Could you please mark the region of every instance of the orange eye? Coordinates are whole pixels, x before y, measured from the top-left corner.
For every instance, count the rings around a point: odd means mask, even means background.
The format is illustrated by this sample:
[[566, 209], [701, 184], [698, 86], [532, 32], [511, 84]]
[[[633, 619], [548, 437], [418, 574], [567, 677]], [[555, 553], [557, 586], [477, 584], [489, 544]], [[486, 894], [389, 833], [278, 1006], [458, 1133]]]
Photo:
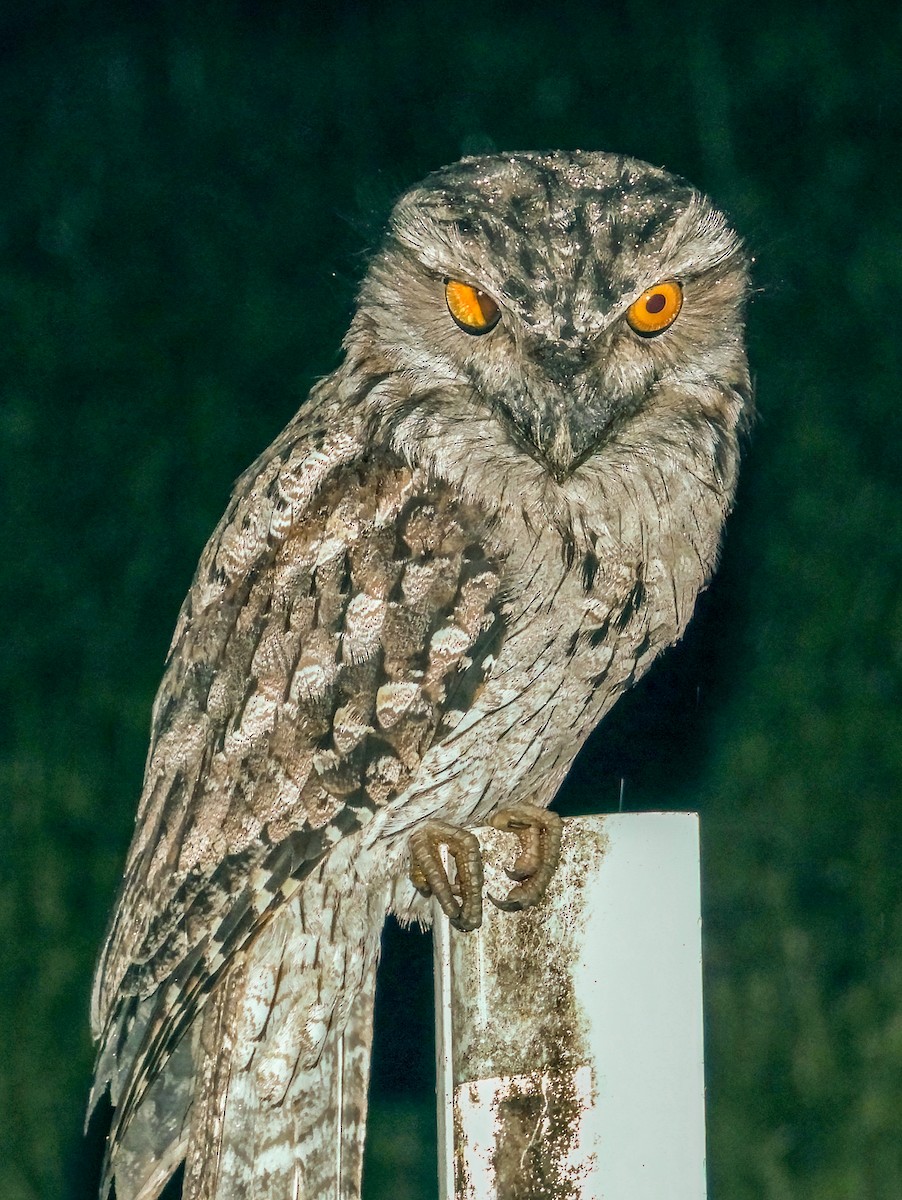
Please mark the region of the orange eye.
[[683, 299], [682, 288], [676, 280], [666, 280], [645, 291], [629, 308], [626, 315], [628, 323], [635, 332], [643, 336], [653, 336], [664, 331], [674, 322], [680, 311]]
[[461, 282], [449, 279], [445, 281], [445, 296], [448, 309], [454, 321], [461, 329], [470, 334], [479, 335], [487, 333], [493, 329], [500, 319], [501, 313], [499, 305], [486, 293], [476, 288]]

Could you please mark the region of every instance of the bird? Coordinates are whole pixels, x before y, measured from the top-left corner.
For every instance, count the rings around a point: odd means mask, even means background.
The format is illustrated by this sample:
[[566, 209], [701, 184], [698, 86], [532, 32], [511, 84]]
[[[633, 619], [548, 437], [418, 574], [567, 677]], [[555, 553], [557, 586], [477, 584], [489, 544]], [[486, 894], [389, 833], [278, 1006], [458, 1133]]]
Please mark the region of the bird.
[[624, 155], [594, 150], [472, 156], [434, 172], [399, 198], [363, 278], [337, 370], [315, 384], [296, 416], [240, 478], [203, 554], [179, 615], [153, 711], [150, 745], [131, 849], [94, 983], [91, 1027], [99, 1044], [91, 1106], [107, 1095], [112, 1114], [100, 1193], [124, 1200], [153, 1200], [182, 1163], [185, 1200], [359, 1197], [377, 964], [386, 914], [428, 926], [435, 904], [462, 936], [479, 926], [484, 911], [478, 829], [491, 824], [512, 834], [511, 893], [489, 899], [512, 913], [540, 902], [559, 853], [560, 819], [548, 809], [582, 744], [613, 704], [683, 632], [715, 567], [753, 405], [743, 330], [751, 267], [741, 240], [709, 197], [676, 175]]

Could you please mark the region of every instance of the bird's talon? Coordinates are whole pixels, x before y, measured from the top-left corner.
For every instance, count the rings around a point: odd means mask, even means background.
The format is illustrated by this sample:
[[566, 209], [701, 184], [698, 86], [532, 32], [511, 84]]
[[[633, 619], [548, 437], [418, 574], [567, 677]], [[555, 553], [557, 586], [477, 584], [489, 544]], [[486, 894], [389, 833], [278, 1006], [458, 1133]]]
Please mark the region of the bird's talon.
[[[452, 925], [463, 932], [478, 928], [482, 920], [482, 893], [483, 875], [481, 851], [478, 840], [471, 832], [445, 822], [435, 820], [426, 822], [410, 836], [409, 845], [411, 856], [410, 879], [416, 889], [425, 896], [433, 895]], [[440, 853], [442, 845], [447, 847], [456, 869], [456, 879], [451, 882]]]
[[494, 906], [500, 910], [506, 912], [510, 912], [521, 911], [524, 906], [520, 904], [515, 900], [511, 901], [510, 895], [513, 895], [513, 891], [507, 898], [498, 898], [486, 892], [487, 897]]
[[505, 868], [505, 873], [512, 882], [518, 883], [528, 878], [530, 873], [527, 871], [519, 870], [515, 867], [511, 868]]
[[516, 885], [502, 901], [489, 894], [490, 901], [502, 911], [518, 911], [535, 905], [541, 901], [559, 861], [563, 826], [561, 819], [557, 814], [529, 805], [523, 804], [496, 812], [489, 823], [497, 829], [515, 833], [520, 845], [520, 852], [511, 868], [506, 868], [505, 873]]

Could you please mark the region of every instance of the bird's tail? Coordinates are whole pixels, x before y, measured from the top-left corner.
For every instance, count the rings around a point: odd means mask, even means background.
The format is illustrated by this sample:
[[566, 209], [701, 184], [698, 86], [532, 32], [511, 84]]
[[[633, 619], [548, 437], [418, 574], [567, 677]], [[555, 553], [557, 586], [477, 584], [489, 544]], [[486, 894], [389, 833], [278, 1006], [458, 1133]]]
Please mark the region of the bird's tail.
[[[366, 1115], [376, 970], [382, 925], [387, 904], [372, 896], [350, 898], [321, 878], [310, 880], [285, 904], [218, 981], [193, 1026], [145, 1095], [111, 1155], [110, 1166], [121, 1200], [152, 1200], [184, 1154], [183, 1200], [359, 1200]], [[162, 1123], [159, 1097], [171, 1091], [169, 1073], [187, 1077], [182, 1100]]]
[[375, 954], [369, 963], [345, 1019], [327, 1031], [317, 1061], [300, 1059], [283, 1094], [280, 1076], [286, 1061], [281, 1047], [273, 1047], [281, 1062], [267, 1065], [263, 1054], [258, 1068], [245, 1062], [229, 1026], [228, 1007], [241, 983], [233, 979], [208, 1012], [203, 1031], [202, 1063], [197, 1077], [182, 1200], [358, 1200], [360, 1193], [371, 1043], [375, 966]]
[[[341, 920], [311, 934], [303, 896], [289, 904], [252, 947], [244, 963], [232, 968], [207, 1005], [196, 1055], [197, 1069], [182, 1200], [358, 1200], [360, 1193], [380, 924], [349, 940]], [[313, 923], [328, 925], [331, 914], [318, 912]]]

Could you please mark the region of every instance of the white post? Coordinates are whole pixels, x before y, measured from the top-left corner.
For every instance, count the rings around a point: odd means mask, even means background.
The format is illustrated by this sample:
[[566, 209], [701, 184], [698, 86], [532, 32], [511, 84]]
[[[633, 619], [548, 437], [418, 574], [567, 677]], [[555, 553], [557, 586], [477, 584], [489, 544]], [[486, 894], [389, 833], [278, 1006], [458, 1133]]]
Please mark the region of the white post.
[[[440, 1200], [521, 1200], [528, 1197], [579, 1200], [704, 1200], [706, 1193], [698, 818], [692, 813], [633, 813], [584, 817], [565, 822], [562, 861], [543, 904], [521, 914], [506, 914], [487, 903], [483, 927], [475, 933], [458, 933], [438, 914], [435, 923]], [[515, 839], [492, 829], [478, 832], [486, 857], [486, 890], [503, 897], [511, 886], [502, 869], [515, 858]]]

